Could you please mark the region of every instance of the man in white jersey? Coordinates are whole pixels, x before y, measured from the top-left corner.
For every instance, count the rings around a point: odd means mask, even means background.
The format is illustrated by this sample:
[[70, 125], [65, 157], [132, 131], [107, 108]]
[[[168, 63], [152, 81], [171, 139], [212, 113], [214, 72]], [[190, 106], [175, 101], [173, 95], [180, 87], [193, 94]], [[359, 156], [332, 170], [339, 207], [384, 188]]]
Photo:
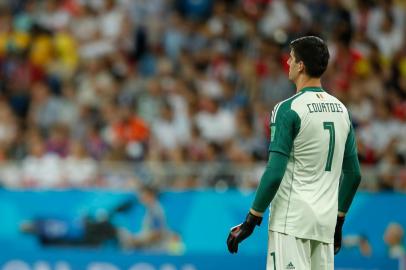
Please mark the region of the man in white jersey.
[[289, 79], [295, 83], [297, 92], [294, 96], [277, 104], [272, 112], [271, 123], [271, 138], [268, 163], [257, 190], [253, 204], [244, 223], [232, 228], [227, 240], [228, 249], [232, 253], [238, 252], [238, 244], [250, 235], [256, 226], [260, 225], [263, 214], [271, 202], [267, 262], [267, 269], [327, 270], [334, 269], [334, 256], [341, 248], [341, 234], [344, 217], [350, 206], [361, 179], [354, 133], [348, 111], [340, 101], [322, 90], [320, 78], [328, 66], [329, 53], [325, 42], [318, 37], [308, 36], [291, 41], [291, 50], [288, 62], [289, 68]]

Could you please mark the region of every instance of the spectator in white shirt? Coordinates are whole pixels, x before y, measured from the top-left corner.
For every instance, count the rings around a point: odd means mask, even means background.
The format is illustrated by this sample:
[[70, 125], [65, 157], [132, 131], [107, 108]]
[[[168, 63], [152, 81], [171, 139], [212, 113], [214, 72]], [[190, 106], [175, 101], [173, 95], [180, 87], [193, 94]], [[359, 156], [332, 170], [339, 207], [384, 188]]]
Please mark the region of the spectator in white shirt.
[[67, 183], [71, 187], [83, 187], [90, 186], [96, 182], [98, 173], [97, 169], [97, 165], [95, 161], [88, 154], [82, 144], [78, 141], [73, 141], [70, 145], [69, 154], [67, 158], [63, 161], [63, 165], [64, 177]]
[[99, 23], [101, 33], [103, 37], [109, 39], [113, 41], [117, 39], [120, 34], [122, 29], [124, 17], [124, 12], [117, 7], [114, 0], [107, 0], [105, 4], [105, 9], [100, 18], [100, 25]]
[[379, 29], [376, 31], [371, 33], [370, 38], [375, 41], [381, 52], [386, 58], [392, 59], [393, 55], [400, 50], [403, 44], [403, 37], [404, 37], [402, 29], [395, 26], [395, 19], [391, 12], [387, 12], [383, 14], [381, 23]]
[[30, 142], [30, 152], [28, 156], [23, 160], [22, 169], [22, 173], [23, 185], [28, 186], [43, 188], [53, 188], [62, 186], [61, 161], [58, 155], [50, 153], [45, 153], [45, 146], [43, 140], [36, 140]]
[[229, 110], [225, 110], [219, 107], [219, 102], [216, 100], [208, 98], [203, 98], [202, 103], [203, 111], [200, 111], [195, 117], [195, 123], [202, 135], [202, 137], [211, 142], [219, 143], [223, 143], [228, 140], [234, 137], [236, 132], [235, 121], [235, 115], [231, 112]]
[[153, 123], [152, 128], [153, 134], [160, 147], [165, 150], [173, 150], [179, 146], [179, 140], [176, 123], [174, 117], [174, 113], [173, 109], [170, 104], [165, 103], [161, 109], [161, 115]]
[[388, 146], [401, 136], [401, 123], [391, 116], [390, 111], [390, 104], [381, 102], [376, 102], [375, 107], [375, 118], [371, 120], [368, 124], [362, 127], [359, 132], [360, 139], [362, 144], [367, 146], [373, 151], [375, 159], [380, 159], [384, 154]]
[[397, 5], [393, 3], [393, 0], [380, 0], [378, 5], [373, 9], [371, 13], [368, 17], [367, 30], [368, 36], [373, 37], [376, 33], [380, 31], [383, 22], [388, 13], [392, 16], [393, 20], [393, 27], [398, 31], [404, 31], [404, 21], [405, 23], [404, 14], [404, 10]]

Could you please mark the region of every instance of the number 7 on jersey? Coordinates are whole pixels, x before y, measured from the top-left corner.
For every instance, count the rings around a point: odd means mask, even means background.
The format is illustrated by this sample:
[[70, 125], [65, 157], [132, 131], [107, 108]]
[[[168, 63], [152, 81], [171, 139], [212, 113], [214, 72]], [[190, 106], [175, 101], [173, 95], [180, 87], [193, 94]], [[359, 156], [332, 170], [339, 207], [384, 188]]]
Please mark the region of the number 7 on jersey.
[[330, 135], [329, 144], [328, 155], [326, 164], [325, 171], [331, 171], [332, 159], [333, 159], [335, 144], [335, 132], [334, 123], [332, 122], [323, 122], [323, 125], [324, 129], [328, 130]]

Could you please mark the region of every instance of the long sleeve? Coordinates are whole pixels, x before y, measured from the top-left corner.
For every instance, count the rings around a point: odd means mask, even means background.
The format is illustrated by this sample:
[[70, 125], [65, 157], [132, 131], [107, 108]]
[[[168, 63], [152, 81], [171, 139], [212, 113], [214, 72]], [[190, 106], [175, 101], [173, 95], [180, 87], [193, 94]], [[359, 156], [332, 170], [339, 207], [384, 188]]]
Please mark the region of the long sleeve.
[[278, 104], [275, 108], [273, 115], [271, 118], [271, 140], [269, 150], [269, 154], [270, 154], [266, 168], [259, 185], [256, 194], [252, 207], [253, 210], [263, 213], [275, 196], [276, 192], [277, 192], [282, 180], [287, 166], [289, 157], [293, 146], [293, 142], [299, 131], [301, 122], [299, 116], [295, 111], [291, 110], [289, 104]]
[[338, 211], [346, 213], [350, 207], [358, 187], [360, 183], [361, 179], [360, 167], [357, 154], [357, 149], [355, 137], [353, 128], [351, 125], [350, 131], [347, 138], [344, 155], [342, 168], [343, 176], [340, 185], [339, 189], [338, 204]]
[[271, 152], [269, 160], [266, 168], [256, 192], [255, 198], [252, 207], [253, 210], [263, 213], [269, 205], [273, 199], [279, 187], [285, 172], [288, 161], [288, 157], [286, 155], [276, 152]]

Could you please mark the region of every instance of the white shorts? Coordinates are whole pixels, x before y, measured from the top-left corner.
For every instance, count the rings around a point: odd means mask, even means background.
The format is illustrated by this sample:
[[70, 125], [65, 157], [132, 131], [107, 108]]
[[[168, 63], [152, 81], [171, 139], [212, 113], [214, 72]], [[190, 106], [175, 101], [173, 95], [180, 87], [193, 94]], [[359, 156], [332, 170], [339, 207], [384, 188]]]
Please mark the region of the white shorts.
[[313, 240], [302, 239], [289, 235], [276, 232], [270, 230], [269, 234], [267, 260], [267, 270], [334, 270], [334, 253], [333, 244], [328, 244]]

